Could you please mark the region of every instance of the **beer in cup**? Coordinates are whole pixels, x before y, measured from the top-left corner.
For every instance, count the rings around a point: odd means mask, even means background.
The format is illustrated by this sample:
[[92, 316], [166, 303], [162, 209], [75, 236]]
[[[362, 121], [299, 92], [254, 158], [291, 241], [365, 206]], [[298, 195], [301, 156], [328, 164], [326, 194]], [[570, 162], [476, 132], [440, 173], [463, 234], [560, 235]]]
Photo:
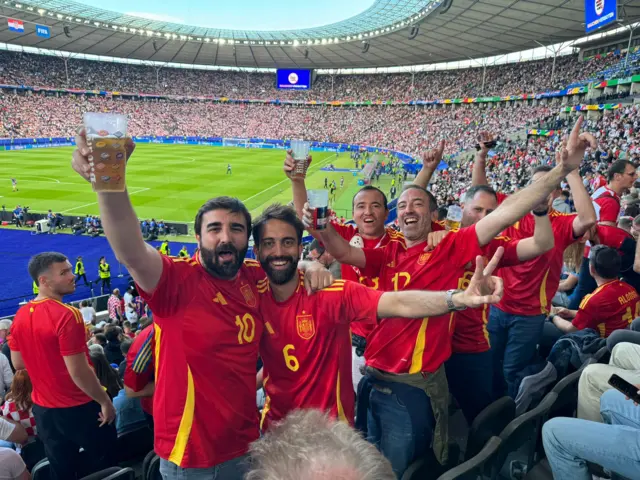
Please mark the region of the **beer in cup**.
[[452, 230], [459, 229], [460, 227], [463, 214], [461, 207], [456, 205], [452, 205], [448, 207], [446, 220], [445, 225], [446, 230]]
[[313, 221], [312, 228], [315, 230], [321, 230], [326, 229], [329, 218], [328, 206], [329, 194], [328, 190], [321, 189], [319, 190], [308, 190], [307, 194], [309, 206], [313, 213]]
[[126, 115], [97, 113], [85, 113], [83, 119], [87, 141], [90, 151], [88, 158], [90, 166], [90, 179], [94, 192], [123, 192], [125, 188], [126, 151], [125, 147], [127, 128], [127, 119]]
[[309, 165], [308, 156], [311, 144], [311, 142], [297, 139], [290, 141], [290, 144], [294, 161], [293, 177], [300, 177], [304, 178], [306, 175], [307, 169]]

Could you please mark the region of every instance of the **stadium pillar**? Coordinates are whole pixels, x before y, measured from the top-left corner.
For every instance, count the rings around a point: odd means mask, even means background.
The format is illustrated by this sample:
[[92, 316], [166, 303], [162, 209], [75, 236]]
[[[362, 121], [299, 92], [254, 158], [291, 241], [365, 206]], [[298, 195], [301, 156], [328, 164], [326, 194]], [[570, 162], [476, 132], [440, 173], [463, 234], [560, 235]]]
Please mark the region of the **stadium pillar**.
[[485, 60], [483, 63], [483, 72], [482, 83], [481, 92], [484, 97], [485, 89], [486, 71], [487, 63]]
[[629, 24], [629, 38], [626, 55], [625, 56], [624, 68], [626, 69], [631, 46], [633, 33], [634, 29]]

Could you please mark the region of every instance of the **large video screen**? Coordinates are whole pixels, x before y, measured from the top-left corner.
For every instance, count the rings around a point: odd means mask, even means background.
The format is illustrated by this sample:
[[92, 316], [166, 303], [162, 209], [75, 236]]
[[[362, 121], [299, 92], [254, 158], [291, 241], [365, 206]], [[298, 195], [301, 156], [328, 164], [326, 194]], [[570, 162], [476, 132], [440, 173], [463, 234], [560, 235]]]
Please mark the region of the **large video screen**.
[[585, 0], [585, 32], [588, 33], [617, 21], [617, 0]]
[[307, 90], [311, 88], [312, 75], [312, 71], [303, 69], [278, 69], [276, 73], [276, 88], [280, 89], [297, 90]]

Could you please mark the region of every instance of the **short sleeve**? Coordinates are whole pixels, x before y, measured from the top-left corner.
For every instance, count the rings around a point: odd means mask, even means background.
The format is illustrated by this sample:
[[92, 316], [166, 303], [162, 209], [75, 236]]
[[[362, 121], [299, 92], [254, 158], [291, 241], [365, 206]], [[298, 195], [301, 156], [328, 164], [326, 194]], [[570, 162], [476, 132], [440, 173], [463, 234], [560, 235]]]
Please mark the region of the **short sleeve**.
[[11, 351], [20, 352], [20, 346], [18, 338], [19, 336], [17, 323], [15, 318], [10, 330], [10, 334], [8, 338], [8, 346]]
[[20, 455], [12, 449], [6, 448], [0, 448], [0, 464], [2, 464], [2, 469], [8, 476], [2, 478], [8, 478], [17, 479], [22, 477], [26, 470], [26, 466]]
[[375, 277], [379, 275], [385, 263], [387, 252], [390, 247], [389, 245], [379, 248], [366, 248], [362, 249], [365, 256], [366, 262], [365, 268], [361, 271], [363, 275], [369, 277]]
[[[475, 261], [476, 256], [485, 254], [479, 244], [476, 232], [476, 225], [471, 226], [463, 228], [446, 236], [445, 239], [441, 245], [448, 245], [448, 256], [453, 264], [460, 268], [471, 262]], [[450, 242], [445, 243], [448, 238], [452, 238]]]
[[60, 352], [62, 356], [70, 356], [85, 352], [87, 351], [86, 340], [86, 332], [84, 322], [79, 311], [75, 312], [67, 309], [60, 319], [57, 324], [57, 333]]
[[516, 239], [515, 240], [505, 236], [495, 237], [488, 245], [483, 248], [483, 252], [489, 261], [495, 254], [499, 247], [503, 246], [504, 250], [503, 255], [499, 264], [499, 267], [510, 267], [521, 263], [518, 257], [517, 250], [517, 246], [520, 240]]
[[249, 259], [244, 260], [245, 271], [248, 277], [251, 284], [256, 285], [265, 281], [267, 277], [265, 272], [258, 261]]
[[591, 305], [589, 301], [592, 297], [592, 295], [588, 295], [583, 299], [575, 318], [573, 319], [572, 323], [576, 328], [580, 330], [588, 328], [596, 328], [598, 323], [598, 319], [596, 315], [597, 312], [592, 311]]
[[161, 255], [163, 266], [161, 277], [155, 289], [152, 293], [145, 292], [140, 286], [136, 284], [137, 289], [143, 299], [148, 303], [150, 308], [154, 314], [163, 317], [174, 315], [180, 311], [184, 305], [188, 304], [188, 298], [184, 298], [185, 295], [192, 296], [198, 290], [190, 286], [187, 280], [196, 267], [194, 264], [194, 260], [173, 258]]
[[614, 198], [610, 196], [603, 196], [595, 200], [595, 203], [600, 207], [596, 209], [599, 217], [599, 222], [610, 222], [617, 223], [620, 211], [620, 203]]
[[351, 240], [357, 232], [356, 233], [356, 228], [352, 225], [344, 224], [336, 221], [332, 221], [331, 224], [336, 232], [343, 238], [348, 241], [352, 241]]
[[139, 391], [153, 379], [154, 369], [155, 332], [153, 326], [145, 331], [134, 340], [127, 355], [124, 379], [125, 385], [135, 391]]
[[7, 421], [3, 418], [0, 417], [0, 440], [5, 440], [12, 434], [15, 427], [16, 426], [12, 423]]
[[343, 309], [339, 318], [349, 320], [350, 322], [361, 321], [369, 323], [373, 323], [377, 322], [377, 314], [378, 304], [383, 292], [377, 291], [355, 282], [345, 281], [344, 286], [344, 296], [341, 307]]
[[552, 221], [552, 227], [554, 234], [555, 243], [556, 247], [560, 246], [562, 251], [568, 246], [579, 240], [574, 235], [573, 225], [574, 221], [577, 216], [576, 214], [566, 215], [562, 214]]

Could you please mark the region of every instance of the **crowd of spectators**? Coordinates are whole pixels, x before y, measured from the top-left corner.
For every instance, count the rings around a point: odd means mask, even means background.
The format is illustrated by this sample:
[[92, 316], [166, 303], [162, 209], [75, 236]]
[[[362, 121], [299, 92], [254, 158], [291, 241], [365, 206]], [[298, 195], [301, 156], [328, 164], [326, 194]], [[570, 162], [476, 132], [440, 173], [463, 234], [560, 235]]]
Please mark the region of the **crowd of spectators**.
[[621, 61], [620, 55], [611, 55], [580, 61], [577, 54], [557, 57], [554, 68], [553, 58], [491, 66], [486, 68], [478, 67], [452, 70], [422, 71], [414, 74], [408, 73], [344, 75], [319, 75], [310, 91], [292, 91], [276, 90], [274, 73], [230, 72], [191, 69], [159, 68], [149, 66], [71, 59], [65, 61], [59, 57], [0, 51], [0, 84], [40, 87], [97, 90], [165, 95], [211, 96], [215, 97], [302, 100], [342, 100], [347, 101], [388, 100], [405, 101], [415, 99], [430, 100], [438, 98], [447, 98], [523, 94], [563, 88], [575, 81], [590, 78], [599, 78], [597, 73]]

